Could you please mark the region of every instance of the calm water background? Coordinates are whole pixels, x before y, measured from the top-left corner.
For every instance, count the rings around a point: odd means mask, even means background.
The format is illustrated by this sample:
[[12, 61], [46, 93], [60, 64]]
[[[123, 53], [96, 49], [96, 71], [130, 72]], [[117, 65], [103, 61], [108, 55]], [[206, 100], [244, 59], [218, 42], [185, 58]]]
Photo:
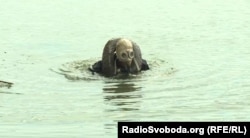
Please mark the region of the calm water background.
[[[127, 120], [134, 121], [219, 121], [225, 120], [236, 121], [250, 121], [250, 70], [250, 2], [246, 0], [159, 0], [155, 1], [135, 0], [111, 0], [107, 1], [95, 0], [88, 1], [76, 0], [42, 0], [38, 1], [28, 0], [10, 0], [6, 1], [0, 0], [0, 80], [14, 82], [12, 89], [0, 88], [0, 137], [52, 137], [59, 138], [80, 137], [117, 137], [117, 121]], [[109, 79], [89, 73], [86, 68], [101, 58], [103, 47], [108, 39], [115, 37], [125, 37], [134, 40], [141, 47], [143, 58], [147, 60], [152, 70], [125, 79], [115, 78]]]

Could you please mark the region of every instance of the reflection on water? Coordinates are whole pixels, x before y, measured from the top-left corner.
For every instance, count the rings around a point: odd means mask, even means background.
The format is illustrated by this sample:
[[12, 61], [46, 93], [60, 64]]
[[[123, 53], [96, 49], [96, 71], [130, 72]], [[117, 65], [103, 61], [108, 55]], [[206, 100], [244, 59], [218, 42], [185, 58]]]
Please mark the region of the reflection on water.
[[[104, 92], [109, 93], [120, 93], [131, 92], [138, 91], [142, 88], [140, 87], [139, 87], [134, 84], [130, 82], [131, 83], [122, 82], [120, 83], [110, 83], [114, 85], [106, 85], [103, 89]], [[109, 82], [108, 84], [110, 84]]]
[[[109, 135], [115, 132], [113, 130], [117, 128], [117, 122], [123, 120], [121, 121], [131, 120], [131, 116], [135, 116], [133, 115], [140, 110], [142, 98], [142, 94], [141, 91], [142, 87], [137, 85], [136, 83], [136, 79], [131, 76], [125, 76], [120, 76], [115, 78], [113, 82], [108, 82], [106, 81], [104, 86], [103, 89], [103, 96], [105, 105], [104, 113], [107, 118], [113, 118], [113, 121], [104, 123], [105, 135]], [[126, 117], [124, 119], [124, 116], [128, 116]]]
[[141, 92], [140, 94], [141, 87], [135, 85], [134, 83], [130, 82], [120, 82], [112, 83], [110, 82], [105, 85], [103, 89], [104, 95], [104, 99], [105, 103], [112, 106], [111, 108], [115, 108], [113, 109], [107, 109], [106, 111], [110, 112], [111, 111], [121, 111], [119, 110], [126, 111], [139, 110], [139, 104], [142, 97]]

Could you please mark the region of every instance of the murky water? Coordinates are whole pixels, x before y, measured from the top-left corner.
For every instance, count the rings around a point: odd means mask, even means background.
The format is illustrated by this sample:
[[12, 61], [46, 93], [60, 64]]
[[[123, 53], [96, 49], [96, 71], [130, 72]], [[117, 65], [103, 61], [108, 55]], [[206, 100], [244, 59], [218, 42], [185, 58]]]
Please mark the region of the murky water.
[[[11, 88], [0, 88], [0, 137], [82, 137], [117, 137], [117, 121], [123, 120], [142, 121], [206, 121], [223, 120], [250, 121], [250, 103], [250, 49], [250, 3], [246, 0], [235, 0], [226, 2], [222, 0], [162, 0], [147, 2], [143, 0], [111, 0], [107, 1], [95, 0], [88, 1], [72, 0], [68, 1], [54, 0], [33, 1], [31, 0], [21, 1], [10, 0], [1, 2], [0, 7], [0, 80], [14, 82]], [[93, 75], [86, 69], [92, 64], [101, 58], [103, 46], [112, 37], [127, 37], [138, 43], [142, 50], [143, 58], [147, 60], [151, 69], [138, 75], [125, 78], [117, 78], [107, 79], [97, 74]]]

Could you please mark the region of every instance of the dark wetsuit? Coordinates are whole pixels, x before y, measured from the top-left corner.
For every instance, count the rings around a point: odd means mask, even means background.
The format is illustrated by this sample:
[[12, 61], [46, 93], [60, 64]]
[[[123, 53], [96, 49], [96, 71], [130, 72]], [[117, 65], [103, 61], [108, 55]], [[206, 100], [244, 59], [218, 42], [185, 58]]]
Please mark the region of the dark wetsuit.
[[[92, 65], [92, 68], [89, 68], [90, 71], [92, 71], [92, 73], [97, 72], [98, 73], [102, 73], [102, 61], [101, 60]], [[149, 70], [149, 65], [148, 65], [146, 60], [142, 59], [141, 71]], [[129, 73], [129, 70], [127, 70], [119, 66], [119, 64], [117, 64], [117, 65], [120, 70], [120, 72], [125, 73]]]

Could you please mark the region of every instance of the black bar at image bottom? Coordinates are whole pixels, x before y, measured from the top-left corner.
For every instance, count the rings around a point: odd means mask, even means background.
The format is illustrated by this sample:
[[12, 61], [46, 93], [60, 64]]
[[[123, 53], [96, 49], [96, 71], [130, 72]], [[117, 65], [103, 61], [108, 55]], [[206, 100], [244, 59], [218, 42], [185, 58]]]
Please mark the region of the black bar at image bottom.
[[118, 138], [126, 138], [135, 137], [139, 138], [152, 137], [159, 138], [184, 136], [201, 137], [207, 136], [210, 137], [220, 136], [233, 137], [249, 137], [250, 135], [248, 131], [250, 130], [250, 122], [118, 122]]

